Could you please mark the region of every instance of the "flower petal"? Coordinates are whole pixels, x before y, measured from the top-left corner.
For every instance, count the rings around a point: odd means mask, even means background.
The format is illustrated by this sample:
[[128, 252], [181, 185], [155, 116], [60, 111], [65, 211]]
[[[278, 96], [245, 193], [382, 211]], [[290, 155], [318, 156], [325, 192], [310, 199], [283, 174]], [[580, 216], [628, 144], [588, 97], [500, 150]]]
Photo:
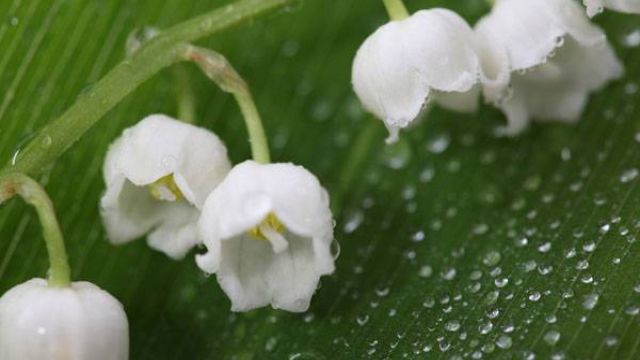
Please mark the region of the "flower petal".
[[[292, 164], [260, 164], [253, 161], [247, 161], [234, 167], [226, 178], [211, 194], [205, 203], [198, 225], [200, 235], [208, 249], [207, 253], [196, 257], [197, 264], [204, 271], [217, 274], [218, 281], [232, 301], [233, 311], [245, 311], [270, 304], [275, 307], [291, 311], [303, 311], [307, 308], [320, 277], [335, 271], [330, 249], [333, 238], [333, 221], [326, 192], [313, 175], [303, 168]], [[282, 225], [282, 229], [271, 226], [264, 222], [270, 214]], [[257, 226], [265, 238], [259, 238], [249, 234]]]
[[[219, 283], [232, 302], [232, 311], [246, 311], [265, 306], [270, 304], [275, 308], [293, 312], [302, 312], [308, 309], [312, 295], [315, 291], [321, 275], [333, 272], [333, 266], [324, 269], [325, 263], [334, 261], [320, 258], [316, 252], [311, 239], [305, 238], [288, 233], [284, 236], [288, 241], [289, 246], [280, 253], [273, 252], [268, 242], [257, 240], [245, 235], [222, 242], [222, 259], [217, 276]], [[327, 251], [323, 256], [331, 257]]]
[[129, 351], [128, 322], [122, 306], [115, 298], [92, 284], [85, 282], [74, 282], [69, 288], [52, 288], [47, 286], [47, 282], [42, 279], [33, 279], [11, 289], [0, 298], [0, 358], [4, 360], [76, 359], [115, 360], [127, 360]]
[[626, 13], [631, 13], [640, 14], [640, 0], [583, 0], [584, 5], [587, 7], [587, 13], [590, 18], [602, 12], [605, 7], [612, 10], [621, 12]]
[[119, 155], [111, 161], [117, 161], [117, 167], [128, 180], [139, 186], [148, 185], [165, 176], [173, 174], [177, 185], [189, 201], [197, 206], [201, 206], [209, 193], [223, 178], [231, 167], [227, 155], [226, 148], [216, 135], [209, 131], [170, 118], [164, 115], [151, 115], [142, 120], [133, 127], [124, 131], [120, 146]]
[[491, 13], [480, 21], [476, 28], [481, 28], [487, 37], [502, 44], [508, 52], [512, 71], [522, 70], [537, 66], [545, 62], [557, 48], [562, 46], [566, 36], [572, 37], [581, 44], [587, 46], [592, 46], [605, 41], [605, 35], [599, 28], [590, 23], [580, 6], [572, 0], [497, 0]]
[[176, 260], [183, 259], [189, 250], [201, 242], [197, 234], [197, 223], [200, 213], [196, 208], [184, 203], [177, 203], [164, 205], [158, 226], [150, 233], [147, 239], [148, 245], [152, 248], [162, 252]]
[[[418, 117], [430, 97], [433, 90], [450, 93], [466, 93], [477, 83], [480, 71], [479, 60], [475, 51], [474, 36], [470, 27], [461, 17], [451, 11], [443, 9], [421, 10], [407, 19], [388, 23], [381, 27], [365, 41], [358, 51], [354, 60], [352, 72], [352, 82], [356, 93], [366, 109], [384, 121], [392, 133], [406, 126]], [[469, 101], [464, 101], [459, 108], [456, 102], [446, 102], [449, 107], [462, 111], [467, 110]]]
[[585, 47], [572, 40], [567, 40], [565, 46], [547, 63], [524, 74], [514, 74], [512, 83], [513, 89], [513, 96], [501, 105], [509, 120], [509, 126], [505, 132], [509, 135], [517, 134], [524, 128], [530, 117], [542, 121], [556, 120], [567, 122], [576, 122], [582, 114], [590, 93], [600, 89], [608, 82], [621, 76], [624, 69], [610, 46]]

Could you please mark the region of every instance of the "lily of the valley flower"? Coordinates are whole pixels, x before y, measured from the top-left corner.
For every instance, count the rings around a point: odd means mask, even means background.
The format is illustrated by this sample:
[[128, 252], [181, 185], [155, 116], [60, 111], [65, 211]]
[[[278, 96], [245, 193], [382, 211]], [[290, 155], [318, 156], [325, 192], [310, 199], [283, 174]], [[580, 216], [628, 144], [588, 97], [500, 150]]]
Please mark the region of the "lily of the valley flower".
[[587, 8], [587, 13], [589, 17], [592, 17], [603, 11], [604, 8], [620, 12], [640, 14], [640, 0], [583, 0], [584, 4]]
[[389, 22], [381, 27], [365, 41], [358, 51], [353, 64], [352, 79], [354, 90], [365, 108], [379, 118], [383, 120], [390, 133], [389, 142], [397, 140], [399, 130], [407, 126], [416, 119], [429, 101], [433, 101], [444, 107], [458, 111], [472, 111], [476, 109], [479, 92], [477, 86], [481, 76], [481, 64], [477, 52], [474, 33], [465, 20], [455, 13], [445, 9], [432, 9], [420, 11], [403, 20]]
[[252, 161], [247, 161], [234, 167], [225, 179], [211, 194], [204, 205], [198, 229], [209, 252], [196, 257], [198, 266], [207, 273], [216, 273], [219, 284], [231, 300], [233, 311], [246, 311], [271, 304], [275, 308], [296, 312], [306, 311], [322, 275], [331, 274], [334, 270], [334, 261], [330, 249], [333, 238], [333, 222], [327, 194], [314, 175], [303, 168], [292, 164], [262, 164]]
[[68, 287], [49, 287], [44, 279], [33, 279], [11, 289], [0, 298], [0, 360], [33, 360], [54, 359], [77, 360], [127, 360], [129, 350], [128, 323], [126, 315], [121, 304], [113, 297], [93, 284], [86, 282], [74, 282]]
[[503, 131], [505, 135], [515, 135], [524, 130], [530, 119], [545, 121], [552, 120], [571, 122], [577, 121], [582, 113], [590, 93], [601, 88], [610, 81], [621, 76], [624, 68], [615, 55], [602, 30], [591, 23], [578, 4], [571, 0], [497, 0], [491, 13], [481, 20], [476, 27], [478, 38], [485, 43], [493, 42], [493, 48], [503, 47], [502, 53], [494, 52], [493, 67], [499, 69], [507, 66], [512, 73], [509, 94], [505, 96], [492, 88], [488, 96], [485, 86], [485, 96], [506, 114], [509, 124]]
[[122, 136], [113, 143], [107, 155], [104, 166], [104, 174], [107, 190], [101, 201], [102, 215], [109, 238], [114, 244], [128, 242], [148, 233], [148, 243], [152, 248], [162, 251], [172, 258], [180, 259], [198, 242], [196, 226], [200, 210], [207, 196], [229, 171], [230, 165], [225, 146], [216, 135], [207, 130], [175, 120], [163, 115], [151, 115], [125, 131]]

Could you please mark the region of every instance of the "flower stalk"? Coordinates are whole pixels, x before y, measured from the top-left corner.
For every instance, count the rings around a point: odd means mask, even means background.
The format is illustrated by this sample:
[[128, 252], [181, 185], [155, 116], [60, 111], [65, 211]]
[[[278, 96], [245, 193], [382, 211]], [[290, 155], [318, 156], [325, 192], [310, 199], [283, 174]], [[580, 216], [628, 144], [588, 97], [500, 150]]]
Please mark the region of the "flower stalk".
[[68, 149], [105, 114], [140, 85], [161, 70], [173, 64], [184, 60], [184, 55], [189, 43], [217, 33], [267, 12], [295, 2], [297, 0], [241, 0], [178, 24], [160, 33], [141, 47], [133, 55], [116, 66], [99, 81], [80, 96], [77, 101], [58, 118], [42, 129], [34, 139], [21, 150], [15, 161], [0, 171], [3, 174], [18, 172], [33, 176], [38, 174]]
[[194, 46], [189, 46], [186, 52], [186, 59], [195, 62], [209, 78], [213, 81], [224, 91], [232, 94], [235, 98], [244, 118], [250, 141], [253, 160], [262, 164], [266, 164], [270, 162], [270, 154], [267, 140], [261, 118], [257, 109], [251, 93], [247, 84], [223, 55], [211, 50]]
[[29, 204], [36, 208], [41, 224], [49, 258], [50, 268], [48, 285], [51, 287], [67, 287], [70, 283], [70, 268], [68, 262], [63, 236], [55, 214], [55, 211], [52, 203], [46, 192], [39, 183], [24, 174], [18, 173], [12, 173], [0, 177], [0, 205], [15, 195], [19, 195]]
[[383, 0], [384, 5], [386, 9], [390, 19], [394, 21], [402, 20], [408, 18], [410, 15], [407, 9], [402, 0]]

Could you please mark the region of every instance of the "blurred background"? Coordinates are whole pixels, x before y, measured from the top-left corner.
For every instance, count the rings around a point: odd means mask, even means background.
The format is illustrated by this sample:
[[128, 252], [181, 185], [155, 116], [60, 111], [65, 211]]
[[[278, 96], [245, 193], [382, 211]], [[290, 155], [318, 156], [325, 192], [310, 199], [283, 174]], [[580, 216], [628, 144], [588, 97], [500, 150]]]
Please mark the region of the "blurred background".
[[[197, 269], [192, 255], [177, 263], [148, 248], [143, 239], [121, 247], [109, 246], [99, 217], [98, 202], [104, 187], [100, 168], [108, 145], [121, 131], [150, 113], [176, 114], [175, 80], [168, 68], [130, 94], [42, 177], [55, 203], [66, 238], [74, 279], [92, 281], [123, 301], [130, 320], [132, 359], [211, 359], [500, 358], [511, 359], [638, 358], [640, 354], [640, 249], [635, 240], [640, 230], [638, 174], [640, 165], [640, 17], [609, 13], [597, 17], [627, 68], [626, 77], [593, 96], [579, 125], [535, 125], [519, 139], [494, 138], [493, 129], [506, 121], [498, 111], [483, 105], [476, 115], [462, 115], [435, 108], [423, 123], [404, 134], [398, 144], [388, 147], [382, 142], [387, 133], [381, 123], [363, 112], [350, 87], [351, 61], [362, 41], [388, 18], [380, 0], [306, 0], [200, 42], [225, 54], [251, 85], [269, 135], [274, 161], [293, 161], [315, 172], [332, 195], [337, 223], [334, 234], [342, 247], [335, 275], [324, 278], [308, 313], [292, 314], [266, 309], [236, 315], [213, 277], [207, 278]], [[43, 1], [1, 0], [0, 5], [0, 159], [8, 162], [39, 128], [59, 115], [125, 56], [127, 37], [148, 27], [164, 28], [230, 2], [219, 0], [57, 0]], [[46, 254], [35, 213], [18, 200], [0, 208], [0, 293], [32, 277], [45, 277], [47, 267]], [[192, 65], [184, 64], [197, 96], [197, 123], [215, 131], [226, 143], [234, 163], [250, 157], [241, 115], [232, 98], [218, 90]], [[438, 1], [406, 0], [411, 11], [440, 5], [457, 11], [472, 24], [490, 8], [484, 0]]]

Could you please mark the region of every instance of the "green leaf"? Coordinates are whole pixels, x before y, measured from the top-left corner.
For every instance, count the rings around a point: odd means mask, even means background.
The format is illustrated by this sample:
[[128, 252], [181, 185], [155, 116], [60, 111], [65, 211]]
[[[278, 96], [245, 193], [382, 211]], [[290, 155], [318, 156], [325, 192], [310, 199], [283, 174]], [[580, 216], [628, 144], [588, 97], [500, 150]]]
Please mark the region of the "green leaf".
[[[381, 1], [311, 1], [226, 32], [200, 44], [224, 53], [251, 85], [270, 137], [274, 160], [298, 162], [316, 173], [333, 195], [337, 218], [336, 235], [342, 247], [335, 275], [324, 278], [308, 313], [296, 315], [267, 309], [236, 315], [213, 277], [205, 277], [190, 258], [177, 263], [149, 249], [142, 240], [118, 248], [107, 244], [99, 217], [98, 201], [104, 188], [100, 168], [108, 145], [121, 131], [149, 113], [176, 114], [175, 80], [170, 69], [151, 79], [108, 114], [43, 177], [56, 206], [65, 233], [74, 279], [91, 280], [124, 302], [131, 325], [132, 359], [278, 358], [313, 359], [338, 358], [524, 358], [533, 353], [538, 358], [637, 358], [640, 353], [640, 307], [639, 206], [640, 132], [640, 48], [629, 41], [640, 32], [638, 17], [609, 13], [598, 17], [627, 68], [626, 76], [592, 98], [579, 125], [539, 124], [515, 140], [493, 138], [492, 129], [505, 120], [500, 113], [486, 106], [475, 116], [460, 115], [438, 109], [391, 148], [383, 146], [383, 125], [363, 113], [350, 88], [350, 66], [355, 51], [366, 36], [387, 20]], [[21, 1], [0, 1], [0, 159], [10, 159], [38, 129], [60, 115], [86, 89], [124, 58], [125, 42], [130, 31], [148, 26], [165, 28], [227, 2], [186, 0], [88, 1], [82, 0]], [[0, 209], [0, 292], [47, 271], [46, 253], [34, 212], [17, 200]], [[192, 64], [186, 66], [196, 92], [199, 123], [216, 131], [227, 142], [233, 161], [245, 160], [250, 153], [240, 113], [232, 99], [207, 81]], [[473, 22], [488, 9], [484, 1], [407, 1], [410, 11], [438, 5], [451, 7]]]

